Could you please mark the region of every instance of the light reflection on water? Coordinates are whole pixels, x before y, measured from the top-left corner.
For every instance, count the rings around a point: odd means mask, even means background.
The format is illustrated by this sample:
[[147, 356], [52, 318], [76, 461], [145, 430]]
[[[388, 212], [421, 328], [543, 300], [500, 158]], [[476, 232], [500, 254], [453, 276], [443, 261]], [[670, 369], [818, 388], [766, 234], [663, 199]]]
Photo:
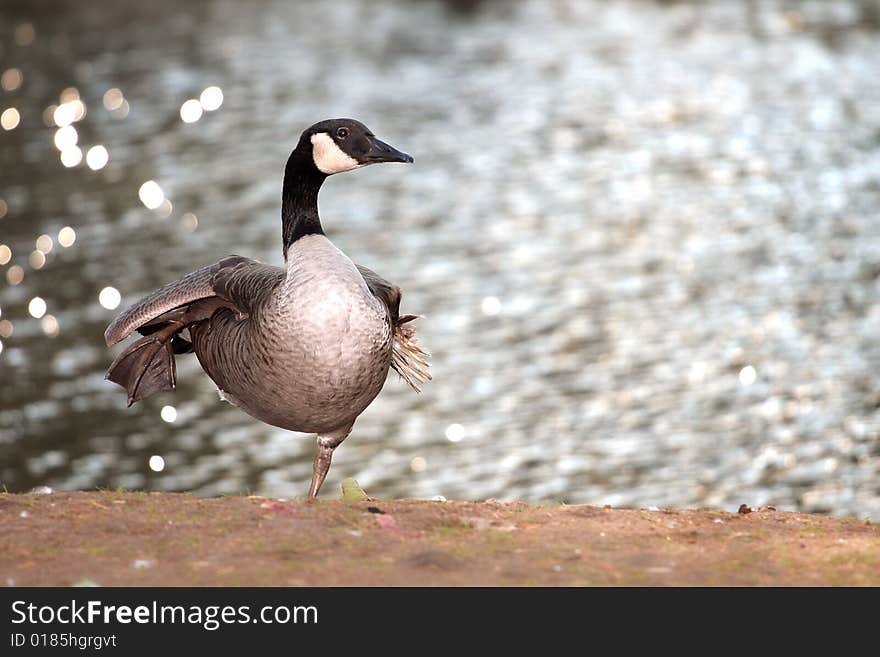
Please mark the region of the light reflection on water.
[[438, 2], [263, 3], [258, 13], [242, 3], [55, 3], [0, 9], [0, 112], [14, 107], [0, 133], [0, 479], [12, 492], [44, 484], [60, 489], [106, 487], [302, 495], [311, 473], [312, 440], [263, 425], [221, 402], [192, 357], [179, 360], [178, 390], [126, 410], [124, 391], [102, 380], [113, 354], [103, 346], [102, 331], [121, 305], [230, 252], [280, 262], [278, 199], [284, 160], [304, 126], [330, 116], [355, 116], [416, 157], [415, 167], [377, 167], [329, 180], [321, 197], [325, 228], [343, 251], [403, 286], [405, 311], [424, 314], [419, 336], [434, 355], [434, 380], [419, 397], [395, 379], [363, 416], [335, 460], [327, 490], [352, 475], [375, 496], [557, 500], [649, 506], [763, 504], [880, 518], [880, 68], [878, 34], [864, 3], [551, 3], [484, 3], [471, 13], [455, 13]]

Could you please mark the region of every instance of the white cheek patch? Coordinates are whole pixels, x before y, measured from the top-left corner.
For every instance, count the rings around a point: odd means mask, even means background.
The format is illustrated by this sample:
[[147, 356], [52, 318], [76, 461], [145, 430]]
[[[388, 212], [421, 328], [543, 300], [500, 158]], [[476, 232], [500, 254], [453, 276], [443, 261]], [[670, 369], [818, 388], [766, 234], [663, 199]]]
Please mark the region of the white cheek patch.
[[327, 175], [353, 170], [363, 165], [341, 150], [330, 136], [323, 132], [311, 135], [311, 142], [313, 146], [313, 160], [318, 170]]

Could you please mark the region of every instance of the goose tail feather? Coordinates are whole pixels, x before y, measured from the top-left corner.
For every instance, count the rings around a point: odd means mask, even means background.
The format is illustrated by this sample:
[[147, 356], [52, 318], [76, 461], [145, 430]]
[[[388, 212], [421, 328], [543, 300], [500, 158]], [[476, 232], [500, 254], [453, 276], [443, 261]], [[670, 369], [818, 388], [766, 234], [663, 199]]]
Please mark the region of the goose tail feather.
[[176, 368], [172, 341], [157, 333], [140, 339], [124, 350], [113, 362], [105, 378], [124, 387], [128, 395], [128, 406], [162, 391], [173, 390], [176, 385]]
[[400, 317], [394, 325], [394, 337], [392, 347], [392, 360], [391, 367], [417, 392], [421, 392], [421, 387], [433, 378], [428, 370], [430, 354], [419, 345], [416, 337], [415, 328], [409, 324], [420, 317], [415, 315], [406, 315]]

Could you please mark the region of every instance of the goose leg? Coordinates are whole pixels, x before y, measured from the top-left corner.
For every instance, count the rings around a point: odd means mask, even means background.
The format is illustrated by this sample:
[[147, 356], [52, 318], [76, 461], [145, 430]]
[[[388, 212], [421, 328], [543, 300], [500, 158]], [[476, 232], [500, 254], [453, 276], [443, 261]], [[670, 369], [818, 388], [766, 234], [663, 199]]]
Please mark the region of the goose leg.
[[339, 446], [349, 434], [353, 425], [353, 423], [343, 429], [323, 434], [319, 434], [317, 438], [317, 451], [313, 467], [313, 475], [309, 491], [309, 498], [316, 498], [330, 467], [334, 450]]

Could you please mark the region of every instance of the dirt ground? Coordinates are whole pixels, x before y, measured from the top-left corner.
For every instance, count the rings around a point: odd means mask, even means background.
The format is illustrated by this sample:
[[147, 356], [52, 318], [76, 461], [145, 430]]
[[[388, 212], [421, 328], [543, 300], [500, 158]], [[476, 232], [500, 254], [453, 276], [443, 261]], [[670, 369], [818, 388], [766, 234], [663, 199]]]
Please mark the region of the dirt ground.
[[196, 498], [189, 495], [106, 491], [0, 496], [0, 585], [206, 586], [236, 585], [578, 585], [880, 585], [880, 525], [862, 521], [766, 510], [738, 513], [707, 510], [639, 510], [576, 506], [547, 506], [486, 502], [296, 500], [283, 502], [253, 497]]

